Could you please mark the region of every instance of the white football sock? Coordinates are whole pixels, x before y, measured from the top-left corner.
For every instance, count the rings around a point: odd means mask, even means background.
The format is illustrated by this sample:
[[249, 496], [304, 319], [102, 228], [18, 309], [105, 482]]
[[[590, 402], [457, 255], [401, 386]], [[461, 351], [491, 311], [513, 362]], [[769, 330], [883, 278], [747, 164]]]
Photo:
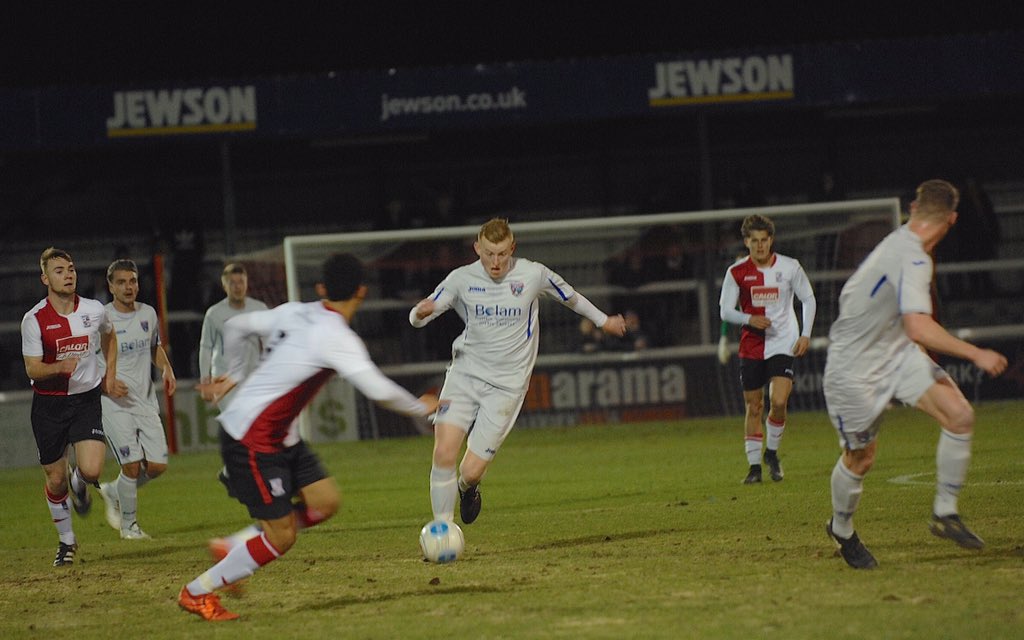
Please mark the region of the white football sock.
[[767, 448], [778, 451], [785, 427], [785, 423], [775, 423], [769, 418], [767, 418], [765, 423], [767, 435]]
[[841, 456], [835, 466], [831, 475], [831, 489], [833, 510], [832, 525], [832, 530], [838, 537], [847, 538], [852, 536], [854, 532], [852, 519], [860, 500], [863, 487], [863, 477], [855, 474], [846, 468]]
[[430, 495], [433, 514], [434, 519], [440, 519], [452, 521], [454, 517], [454, 511], [458, 493], [455, 468], [444, 469], [432, 467], [430, 475]]
[[251, 575], [260, 567], [274, 560], [284, 554], [274, 548], [267, 540], [265, 534], [261, 533], [258, 537], [253, 538], [244, 544], [235, 545], [228, 554], [219, 562], [187, 585], [188, 592], [196, 596], [210, 593], [217, 589], [234, 583]]
[[759, 465], [761, 462], [763, 437], [762, 433], [744, 437], [745, 449], [747, 460], [750, 465]]
[[116, 481], [116, 491], [121, 512], [121, 525], [122, 529], [128, 529], [131, 525], [137, 521], [137, 480], [127, 477], [122, 471], [119, 475]]
[[54, 496], [46, 489], [44, 489], [47, 499], [49, 509], [54, 523], [58, 532], [60, 541], [65, 544], [74, 544], [76, 540], [72, 525], [72, 520], [70, 512], [69, 497], [66, 491], [63, 496]]
[[943, 428], [941, 432], [936, 455], [936, 492], [933, 508], [934, 515], [946, 516], [958, 513], [958, 497], [966, 476], [971, 456], [971, 434], [955, 434]]

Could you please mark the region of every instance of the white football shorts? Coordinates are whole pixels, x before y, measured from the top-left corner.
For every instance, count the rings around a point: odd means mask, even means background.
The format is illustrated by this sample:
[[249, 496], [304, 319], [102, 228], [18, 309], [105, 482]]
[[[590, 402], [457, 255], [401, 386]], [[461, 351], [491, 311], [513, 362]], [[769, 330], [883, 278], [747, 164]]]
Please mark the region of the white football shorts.
[[913, 407], [930, 387], [940, 381], [949, 378], [948, 373], [937, 364], [915, 344], [911, 342], [899, 355], [892, 374], [876, 379], [858, 378], [855, 374], [856, 365], [827, 367], [823, 381], [823, 389], [829, 416], [839, 435], [840, 446], [851, 449], [862, 449], [875, 439], [880, 426], [882, 414], [893, 398]]
[[468, 432], [468, 448], [482, 459], [491, 460], [497, 452], [514, 425], [525, 398], [525, 392], [511, 392], [494, 386], [479, 379], [449, 372], [440, 393], [438, 409], [433, 424], [449, 424]]
[[104, 407], [102, 421], [107, 440], [119, 465], [146, 460], [163, 464], [168, 463], [168, 450], [165, 432], [159, 416], [134, 414], [124, 411], [109, 411]]

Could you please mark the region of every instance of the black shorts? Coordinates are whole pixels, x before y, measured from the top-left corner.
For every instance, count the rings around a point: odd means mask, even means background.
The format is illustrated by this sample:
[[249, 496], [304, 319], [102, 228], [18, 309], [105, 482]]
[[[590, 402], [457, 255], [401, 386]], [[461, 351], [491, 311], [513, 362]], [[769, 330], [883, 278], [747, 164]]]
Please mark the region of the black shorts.
[[273, 520], [288, 515], [293, 509], [292, 498], [298, 495], [301, 489], [328, 477], [319, 460], [304, 441], [275, 453], [256, 452], [233, 438], [221, 428], [219, 433], [222, 458], [228, 473], [229, 494], [247, 507], [251, 517], [262, 520]]
[[102, 424], [102, 415], [99, 385], [93, 390], [78, 394], [68, 395], [48, 395], [33, 393], [31, 412], [31, 422], [41, 466], [51, 464], [61, 459], [66, 453], [68, 445], [87, 440], [95, 440], [106, 442]]
[[756, 359], [740, 358], [740, 382], [744, 391], [752, 391], [763, 388], [773, 377], [784, 377], [792, 380], [794, 376], [793, 366], [794, 362], [794, 356], [778, 354], [766, 360]]

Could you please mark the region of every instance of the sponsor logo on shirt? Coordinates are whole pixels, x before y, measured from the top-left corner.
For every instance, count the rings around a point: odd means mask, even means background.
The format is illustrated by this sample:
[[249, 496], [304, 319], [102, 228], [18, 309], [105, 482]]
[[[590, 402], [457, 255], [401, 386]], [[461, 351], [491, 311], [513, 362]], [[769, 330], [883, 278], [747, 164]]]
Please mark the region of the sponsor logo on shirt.
[[509, 283], [511, 292], [515, 296], [521, 295], [524, 289], [524, 283], [520, 281], [514, 281]]
[[756, 286], [751, 288], [751, 301], [754, 306], [764, 307], [780, 301], [780, 290], [778, 287]]
[[67, 336], [69, 337], [58, 338], [56, 342], [56, 360], [59, 361], [71, 358], [82, 358], [88, 355], [89, 351], [89, 340], [88, 336]]
[[478, 317], [517, 317], [522, 316], [522, 309], [515, 307], [508, 307], [500, 305], [491, 305], [477, 304], [475, 307], [475, 315]]

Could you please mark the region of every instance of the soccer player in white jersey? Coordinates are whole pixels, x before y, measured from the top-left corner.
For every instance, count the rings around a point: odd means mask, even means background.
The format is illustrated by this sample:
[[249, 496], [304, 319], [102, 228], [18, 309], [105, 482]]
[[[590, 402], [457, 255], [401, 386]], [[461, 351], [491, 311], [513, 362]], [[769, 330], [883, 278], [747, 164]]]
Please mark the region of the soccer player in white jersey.
[[139, 526], [137, 517], [138, 489], [164, 472], [168, 462], [168, 448], [152, 374], [153, 365], [160, 371], [163, 390], [170, 396], [176, 391], [176, 380], [171, 364], [160, 342], [159, 321], [154, 307], [136, 300], [139, 291], [138, 268], [132, 259], [118, 259], [108, 266], [106, 277], [113, 300], [104, 307], [116, 330], [116, 347], [119, 353], [117, 378], [127, 384], [128, 394], [117, 399], [106, 395], [101, 397], [104, 429], [111, 450], [120, 467], [120, 473], [115, 481], [100, 484], [100, 492], [105, 502], [108, 525], [120, 531], [121, 539], [136, 540], [150, 538]]
[[[225, 352], [223, 335], [224, 325], [228, 319], [238, 314], [268, 309], [266, 304], [248, 296], [248, 281], [247, 272], [241, 263], [229, 263], [224, 267], [221, 277], [221, 284], [226, 294], [225, 298], [207, 309], [202, 326], [199, 353], [200, 382], [204, 385], [227, 372], [229, 357]], [[244, 344], [244, 376], [254, 370], [259, 363], [261, 351], [261, 345], [257, 336], [250, 336]], [[230, 393], [227, 398], [219, 399], [218, 404], [222, 409], [227, 407], [231, 397]], [[204, 396], [204, 400], [209, 402], [213, 398]]]
[[[181, 589], [178, 602], [182, 608], [211, 621], [232, 620], [239, 616], [224, 609], [214, 591], [235, 584], [288, 551], [296, 541], [298, 531], [315, 525], [333, 516], [340, 504], [339, 490], [310, 448], [299, 437], [296, 417], [335, 372], [369, 398], [387, 408], [406, 415], [425, 416], [437, 410], [437, 396], [425, 395], [418, 399], [382, 374], [349, 324], [367, 294], [362, 263], [350, 254], [335, 254], [324, 263], [322, 282], [316, 285], [321, 301], [309, 303], [290, 302], [269, 310], [237, 315], [225, 324], [224, 345], [231, 362], [227, 373], [200, 388], [218, 400], [242, 380], [232, 404], [219, 415], [222, 458], [229, 473], [229, 490], [259, 523], [251, 537], [235, 536], [237, 542], [220, 561]], [[245, 378], [245, 339], [253, 335], [261, 336], [266, 346], [262, 363]]]
[[[431, 295], [414, 306], [408, 318], [414, 327], [422, 327], [452, 308], [465, 323], [465, 330], [453, 341], [452, 358], [440, 396], [440, 405], [434, 420], [435, 439], [429, 485], [434, 519], [453, 520], [456, 497], [460, 496], [460, 515], [465, 525], [474, 522], [482, 506], [478, 487], [485, 471], [515, 423], [525, 396], [538, 351], [539, 298], [546, 295], [594, 322], [606, 333], [621, 338], [626, 330], [622, 315], [608, 316], [543, 264], [512, 256], [517, 244], [506, 219], [495, 218], [483, 224], [473, 246], [480, 260], [455, 269], [438, 285]], [[468, 433], [467, 447], [456, 475], [456, 460]]]
[[[762, 482], [762, 444], [765, 439], [761, 427], [764, 408], [764, 388], [767, 384], [770, 406], [764, 425], [767, 436], [763, 456], [773, 482], [784, 478], [778, 453], [786, 422], [788, 401], [793, 387], [794, 359], [807, 353], [816, 311], [816, 300], [808, 278], [797, 259], [773, 252], [775, 225], [767, 216], [755, 214], [745, 218], [741, 227], [742, 237], [750, 255], [739, 259], [729, 267], [724, 277], [720, 298], [720, 316], [723, 321], [742, 326], [739, 350], [741, 383], [745, 406], [744, 443], [749, 469], [743, 483], [752, 484]], [[802, 322], [798, 325], [793, 303], [794, 295], [802, 302]]]
[[[248, 296], [248, 278], [246, 268], [240, 263], [227, 263], [222, 271], [221, 284], [226, 294], [225, 298], [207, 309], [202, 326], [198, 357], [202, 398], [207, 402], [213, 402], [213, 398], [207, 390], [212, 380], [227, 373], [230, 357], [224, 349], [224, 326], [228, 319], [240, 314], [268, 309], [266, 304]], [[244, 362], [242, 373], [243, 378], [253, 371], [259, 363], [262, 349], [259, 336], [248, 336], [241, 346], [240, 356]], [[234, 391], [216, 402], [221, 410], [225, 409], [230, 403]], [[218, 473], [218, 479], [228, 487], [227, 470], [223, 467]]]
[[964, 525], [958, 514], [958, 497], [970, 463], [974, 410], [949, 375], [926, 354], [924, 349], [968, 360], [990, 375], [1000, 375], [1007, 367], [1007, 359], [996, 351], [980, 348], [951, 335], [933, 319], [931, 289], [933, 273], [932, 251], [957, 222], [958, 190], [945, 180], [929, 180], [918, 186], [908, 222], [882, 240], [857, 269], [841, 290], [838, 316], [831, 329], [823, 386], [828, 412], [843, 451], [831, 474], [832, 516], [825, 528], [847, 563], [856, 569], [872, 569], [878, 564], [855, 532], [852, 520], [862, 494], [863, 480], [875, 460], [881, 415], [892, 398], [915, 407], [936, 419], [941, 427], [936, 457], [936, 486], [930, 532], [969, 549], [982, 549], [984, 542]]
[[[59, 545], [53, 566], [73, 565], [78, 546], [72, 523], [68, 501], [70, 484], [71, 501], [78, 514], [86, 515], [91, 505], [87, 484], [95, 485], [102, 472], [105, 448], [100, 399], [101, 387], [113, 396], [123, 396], [128, 389], [116, 379], [117, 352], [112, 343], [115, 331], [101, 302], [76, 295], [77, 273], [71, 256], [65, 251], [50, 246], [40, 256], [41, 282], [48, 287], [47, 296], [26, 313], [21, 323], [22, 349], [26, 372], [33, 385], [31, 421], [41, 465], [46, 476], [45, 491], [50, 514], [59, 536]], [[74, 447], [77, 465], [72, 471], [68, 467], [67, 448]], [[105, 376], [98, 365], [101, 348], [107, 365]]]

